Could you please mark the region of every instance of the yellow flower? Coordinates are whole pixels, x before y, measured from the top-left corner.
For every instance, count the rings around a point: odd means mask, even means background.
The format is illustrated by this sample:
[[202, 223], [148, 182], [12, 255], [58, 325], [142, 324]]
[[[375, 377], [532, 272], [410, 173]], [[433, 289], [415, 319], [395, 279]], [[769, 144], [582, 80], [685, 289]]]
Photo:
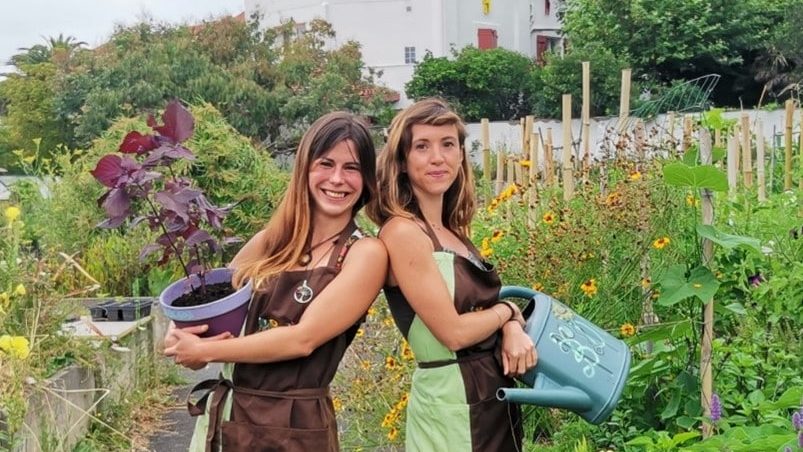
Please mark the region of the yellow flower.
[[385, 368], [391, 370], [395, 369], [397, 367], [397, 363], [396, 359], [392, 356], [387, 356], [385, 360]]
[[519, 163], [522, 167], [526, 168], [530, 168], [532, 166], [532, 162], [529, 160], [520, 160]]
[[597, 293], [598, 289], [596, 285], [596, 280], [592, 278], [584, 282], [580, 286], [580, 288], [588, 298], [593, 297]]
[[375, 315], [377, 311], [376, 310], [373, 306], [369, 308], [367, 312], [367, 316], [371, 317], [375, 316]]
[[20, 359], [26, 359], [30, 354], [29, 342], [25, 337], [4, 335], [0, 337], [0, 351], [6, 352], [13, 357]]
[[392, 327], [394, 324], [394, 322], [392, 318], [390, 317], [385, 317], [383, 320], [383, 324], [387, 327]]
[[490, 240], [486, 237], [484, 237], [482, 242], [480, 250], [481, 258], [486, 259], [492, 255], [493, 255], [493, 250], [490, 246]]
[[371, 364], [369, 360], [362, 360], [360, 364], [361, 368], [364, 370], [369, 370], [371, 366]]
[[540, 292], [542, 292], [544, 288], [544, 285], [540, 283], [536, 283], [532, 285], [533, 290]]
[[391, 428], [387, 435], [387, 437], [390, 441], [394, 441], [398, 436], [399, 432], [397, 428], [393, 427], [394, 428]]
[[493, 213], [494, 211], [498, 206], [499, 201], [497, 199], [493, 199], [487, 208], [488, 213]]
[[637, 181], [641, 179], [642, 178], [642, 174], [639, 171], [635, 170], [633, 171], [631, 171], [629, 175], [629, 180], [632, 181]]
[[1, 293], [0, 294], [0, 308], [7, 307], [10, 303], [10, 297], [7, 292], [3, 292]]
[[15, 295], [22, 296], [26, 295], [27, 292], [25, 288], [22, 284], [18, 284], [15, 289], [14, 292]]
[[641, 285], [644, 289], [648, 289], [651, 285], [651, 279], [649, 278], [643, 278], [641, 281]]
[[10, 206], [5, 209], [4, 213], [6, 220], [7, 218], [8, 223], [12, 223], [19, 217], [21, 212], [19, 208], [15, 206]]
[[636, 328], [630, 323], [625, 323], [621, 325], [620, 330], [620, 334], [624, 337], [630, 337], [636, 334]]
[[363, 328], [359, 328], [356, 333], [355, 336], [358, 337], [363, 337], [365, 332]]
[[670, 242], [670, 238], [668, 237], [662, 237], [660, 238], [655, 240], [652, 244], [653, 248], [660, 250], [667, 246]]
[[491, 240], [492, 243], [495, 243], [501, 240], [504, 235], [504, 232], [500, 230], [495, 230], [492, 235]]
[[686, 197], [686, 203], [688, 206], [695, 207], [699, 204], [699, 200], [691, 193], [688, 193]]
[[344, 408], [343, 407], [341, 400], [337, 397], [333, 397], [332, 402], [333, 402], [333, 406], [335, 410], [336, 411], [340, 411]]
[[555, 216], [552, 212], [548, 212], [543, 215], [542, 219], [545, 224], [549, 225], [553, 224], [555, 220]]

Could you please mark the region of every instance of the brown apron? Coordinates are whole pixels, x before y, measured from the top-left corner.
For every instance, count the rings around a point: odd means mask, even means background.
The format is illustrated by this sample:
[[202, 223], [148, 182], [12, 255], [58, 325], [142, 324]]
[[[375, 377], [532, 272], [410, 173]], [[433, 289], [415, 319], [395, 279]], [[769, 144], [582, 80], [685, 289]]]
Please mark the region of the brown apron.
[[[203, 414], [210, 393], [212, 397], [206, 447], [206, 451], [309, 451], [322, 452], [339, 450], [335, 414], [328, 388], [342, 357], [355, 335], [361, 321], [319, 347], [308, 357], [272, 363], [252, 364], [236, 363], [231, 381], [222, 377], [200, 383], [192, 391], [207, 390], [206, 394], [195, 404], [189, 404], [190, 415]], [[327, 265], [310, 270], [287, 271], [272, 279], [254, 293], [245, 325], [244, 334], [251, 334], [267, 329], [296, 324], [309, 304], [296, 302], [292, 295], [305, 279], [317, 295], [335, 278], [350, 247], [361, 235], [352, 222], [340, 235]], [[223, 405], [230, 391], [233, 396], [230, 419], [223, 420]]]

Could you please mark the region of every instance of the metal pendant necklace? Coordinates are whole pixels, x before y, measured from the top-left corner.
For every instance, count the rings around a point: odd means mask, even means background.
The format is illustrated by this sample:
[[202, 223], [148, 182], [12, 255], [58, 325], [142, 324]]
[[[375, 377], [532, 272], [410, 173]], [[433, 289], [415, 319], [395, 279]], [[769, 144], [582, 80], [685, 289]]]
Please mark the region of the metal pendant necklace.
[[322, 244], [331, 241], [331, 244], [327, 250], [323, 252], [319, 258], [313, 263], [305, 268], [307, 273], [305, 278], [302, 282], [296, 289], [293, 295], [294, 299], [297, 303], [304, 304], [309, 303], [314, 296], [314, 291], [308, 284], [308, 278], [312, 271], [321, 261], [326, 256], [327, 256], [337, 243], [337, 240], [332, 241], [332, 239], [340, 234], [340, 232], [332, 236], [310, 248], [310, 250], [305, 255], [310, 257], [305, 261], [310, 264], [313, 249]]

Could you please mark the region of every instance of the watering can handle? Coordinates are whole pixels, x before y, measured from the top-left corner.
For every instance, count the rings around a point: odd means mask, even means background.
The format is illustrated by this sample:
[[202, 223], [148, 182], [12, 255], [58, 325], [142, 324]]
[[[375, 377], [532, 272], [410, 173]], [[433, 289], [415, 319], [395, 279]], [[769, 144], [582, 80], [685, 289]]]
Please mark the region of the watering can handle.
[[518, 286], [503, 286], [500, 291], [499, 299], [514, 297], [527, 299], [531, 298], [539, 293], [539, 292], [529, 288]]

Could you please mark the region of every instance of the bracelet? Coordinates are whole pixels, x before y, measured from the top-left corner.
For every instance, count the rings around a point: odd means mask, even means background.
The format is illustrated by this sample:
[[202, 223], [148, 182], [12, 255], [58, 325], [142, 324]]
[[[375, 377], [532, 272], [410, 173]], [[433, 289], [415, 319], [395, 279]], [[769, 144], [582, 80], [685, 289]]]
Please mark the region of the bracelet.
[[[509, 302], [500, 301], [500, 302], [496, 304], [502, 304], [510, 310], [510, 317], [507, 321], [514, 320], [515, 320], [516, 316], [516, 312]], [[508, 322], [503, 322], [506, 323]]]

